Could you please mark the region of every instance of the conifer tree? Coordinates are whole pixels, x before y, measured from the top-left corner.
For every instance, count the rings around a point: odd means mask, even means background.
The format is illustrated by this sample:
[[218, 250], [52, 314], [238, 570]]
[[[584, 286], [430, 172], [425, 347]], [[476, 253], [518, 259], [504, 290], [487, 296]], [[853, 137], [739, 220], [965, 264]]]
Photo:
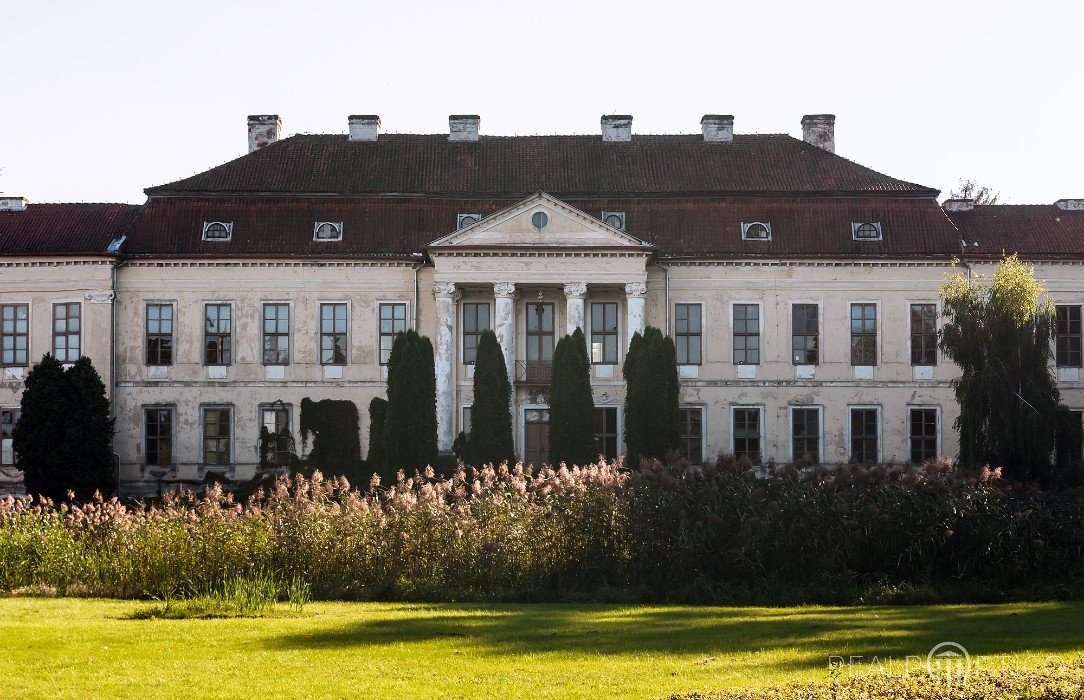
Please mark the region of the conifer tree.
[[412, 329], [396, 335], [389, 360], [387, 391], [388, 399], [384, 445], [387, 468], [393, 474], [400, 469], [421, 469], [437, 463], [437, 431], [435, 369], [432, 343]]
[[626, 422], [625, 426], [626, 464], [631, 467], [638, 467], [642, 459], [665, 459], [669, 452], [680, 447], [679, 385], [676, 362], [676, 351], [673, 340], [654, 327], [647, 327], [643, 336], [635, 335], [630, 345], [623, 373], [626, 381]]
[[96, 490], [105, 495], [113, 493], [117, 487], [117, 472], [112, 449], [112, 440], [114, 432], [114, 418], [110, 416], [110, 403], [106, 395], [106, 387], [88, 357], [81, 357], [65, 373], [70, 384], [76, 409], [68, 423], [68, 443], [72, 449], [72, 488], [78, 501], [91, 500]]
[[501, 346], [492, 330], [485, 330], [478, 344], [474, 376], [474, 400], [471, 410], [471, 427], [465, 459], [477, 466], [514, 461], [514, 449], [510, 406], [511, 388]]
[[577, 328], [574, 333], [561, 339], [555, 348], [549, 398], [550, 411], [549, 430], [549, 460], [554, 465], [564, 462], [569, 465], [584, 465], [595, 461], [599, 456], [595, 436], [595, 419], [585, 338], [581, 330]]
[[367, 454], [368, 467], [373, 471], [381, 475], [383, 481], [387, 484], [386, 461], [384, 444], [386, 419], [388, 402], [380, 397], [374, 397], [369, 404], [369, 415], [370, 419], [369, 432], [369, 444]]

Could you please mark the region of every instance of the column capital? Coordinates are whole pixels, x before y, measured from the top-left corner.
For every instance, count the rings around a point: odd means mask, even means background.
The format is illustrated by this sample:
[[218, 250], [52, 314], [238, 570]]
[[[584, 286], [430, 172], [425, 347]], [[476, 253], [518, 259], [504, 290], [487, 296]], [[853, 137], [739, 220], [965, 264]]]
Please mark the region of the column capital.
[[579, 282], [574, 283], [566, 283], [564, 286], [564, 293], [567, 298], [585, 298], [587, 291], [587, 283]]
[[625, 284], [625, 292], [627, 297], [642, 297], [646, 296], [647, 288], [647, 284], [644, 282], [633, 282]]
[[433, 285], [433, 293], [436, 298], [449, 298], [455, 300], [460, 297], [460, 293], [457, 291], [456, 284], [452, 282], [435, 282]]
[[514, 282], [496, 282], [493, 286], [495, 297], [513, 297], [516, 289]]

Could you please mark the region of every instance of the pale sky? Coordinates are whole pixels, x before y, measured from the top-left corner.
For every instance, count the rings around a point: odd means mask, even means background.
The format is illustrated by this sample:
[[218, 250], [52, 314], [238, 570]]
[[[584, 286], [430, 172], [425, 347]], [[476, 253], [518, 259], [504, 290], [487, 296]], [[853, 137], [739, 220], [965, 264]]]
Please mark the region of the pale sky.
[[543, 2], [206, 2], [0, 0], [0, 191], [33, 201], [144, 201], [142, 188], [189, 176], [246, 152], [246, 114], [278, 113], [287, 133], [346, 133], [348, 114], [379, 113], [386, 132], [446, 133], [449, 113], [480, 113], [482, 134], [597, 134], [603, 113], [631, 113], [634, 133], [697, 133], [703, 113], [734, 113], [736, 133], [788, 133], [800, 137], [803, 113], [835, 113], [837, 153], [889, 175], [939, 188], [944, 194], [966, 176], [992, 186], [1012, 203], [1050, 203], [1061, 197], [1084, 197], [1084, 2], [833, 1], [665, 2], [554, 0]]

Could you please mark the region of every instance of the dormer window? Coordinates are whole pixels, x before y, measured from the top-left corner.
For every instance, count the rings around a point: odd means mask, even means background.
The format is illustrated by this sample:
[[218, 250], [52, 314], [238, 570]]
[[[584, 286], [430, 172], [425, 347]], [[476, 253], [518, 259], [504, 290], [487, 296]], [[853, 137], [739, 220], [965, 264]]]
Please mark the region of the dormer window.
[[329, 222], [325, 221], [323, 222], [316, 222], [314, 226], [314, 241], [342, 241], [343, 222]]
[[766, 241], [771, 240], [771, 224], [768, 222], [754, 222], [746, 223], [742, 222], [742, 234], [743, 240], [747, 240]]
[[459, 213], [457, 220], [457, 231], [479, 222], [482, 218], [480, 214], [474, 213]]
[[860, 241], [873, 241], [882, 240], [882, 231], [880, 222], [852, 222], [852, 234], [853, 240]]
[[608, 226], [620, 231], [625, 231], [625, 212], [612, 212], [602, 211], [602, 221]]
[[210, 241], [230, 241], [232, 234], [233, 222], [223, 222], [217, 221], [215, 222], [204, 222], [203, 227], [203, 240]]

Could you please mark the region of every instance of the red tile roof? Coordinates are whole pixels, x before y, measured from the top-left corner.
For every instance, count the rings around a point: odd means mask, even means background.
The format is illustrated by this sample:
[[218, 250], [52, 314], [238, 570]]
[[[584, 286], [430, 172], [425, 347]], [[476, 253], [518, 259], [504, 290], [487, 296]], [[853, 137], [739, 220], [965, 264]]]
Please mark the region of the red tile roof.
[[0, 255], [9, 256], [32, 255], [62, 255], [107, 254], [107, 248], [113, 240], [127, 231], [140, 207], [126, 204], [72, 204], [31, 204], [23, 211], [0, 211]]
[[1084, 211], [1068, 211], [1059, 209], [1053, 205], [976, 205], [973, 210], [965, 212], [950, 212], [949, 216], [960, 232], [960, 237], [970, 244], [962, 252], [967, 257], [1000, 257], [1002, 252], [1017, 253], [1026, 258], [1084, 258]]
[[[658, 253], [669, 255], [740, 257], [946, 257], [959, 253], [959, 235], [934, 199], [787, 197], [684, 197], [680, 198], [563, 198], [572, 206], [598, 218], [602, 211], [625, 211], [628, 234], [656, 245]], [[145, 205], [123, 250], [128, 255], [211, 256], [308, 256], [406, 255], [423, 250], [429, 243], [455, 230], [458, 213], [492, 214], [518, 201], [509, 199], [448, 199], [409, 197], [267, 197], [154, 197]], [[226, 243], [201, 241], [204, 221], [233, 221], [232, 239]], [[877, 242], [853, 242], [851, 222], [880, 221], [885, 240]], [[343, 221], [342, 242], [313, 242], [315, 221]], [[771, 222], [772, 241], [742, 241], [741, 223], [755, 221]]]
[[892, 178], [786, 135], [736, 135], [732, 144], [706, 143], [700, 135], [634, 135], [631, 142], [603, 142], [600, 136], [483, 136], [476, 142], [450, 142], [446, 135], [386, 134], [375, 142], [349, 141], [346, 135], [296, 135], [192, 177], [145, 190], [148, 195], [191, 193], [252, 193], [361, 195], [374, 194], [409, 194], [451, 197], [486, 197], [518, 199], [540, 190], [559, 196], [625, 196], [725, 194], [820, 194], [936, 196], [937, 190]]

